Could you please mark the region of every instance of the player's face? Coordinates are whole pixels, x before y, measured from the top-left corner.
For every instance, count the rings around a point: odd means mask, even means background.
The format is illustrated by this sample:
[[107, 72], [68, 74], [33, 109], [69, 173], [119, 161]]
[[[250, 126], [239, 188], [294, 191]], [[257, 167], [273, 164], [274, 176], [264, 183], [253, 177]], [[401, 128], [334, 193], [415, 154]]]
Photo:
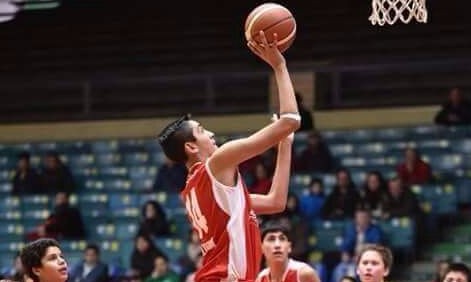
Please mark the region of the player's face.
[[459, 271], [451, 271], [447, 273], [443, 280], [445, 282], [468, 282], [466, 278], [465, 274]]
[[61, 282], [66, 281], [68, 277], [68, 271], [67, 264], [62, 254], [61, 250], [58, 247], [52, 246], [48, 247], [45, 254], [41, 260], [41, 267], [33, 268], [33, 272], [39, 277], [40, 277], [40, 281]]
[[360, 281], [365, 282], [379, 282], [383, 281], [384, 277], [388, 275], [389, 270], [386, 268], [382, 258], [380, 254], [373, 250], [369, 250], [364, 252], [360, 258], [356, 271], [360, 278]]
[[267, 262], [282, 261], [287, 261], [288, 257], [291, 252], [291, 244], [287, 237], [284, 233], [278, 231], [276, 232], [270, 232], [267, 234], [265, 236], [262, 243], [262, 251], [267, 261]]
[[217, 148], [216, 142], [214, 138], [214, 133], [205, 129], [201, 124], [195, 121], [191, 120], [190, 123], [193, 129], [193, 135], [196, 140], [195, 142], [197, 146], [195, 153], [202, 159], [204, 159], [212, 155]]

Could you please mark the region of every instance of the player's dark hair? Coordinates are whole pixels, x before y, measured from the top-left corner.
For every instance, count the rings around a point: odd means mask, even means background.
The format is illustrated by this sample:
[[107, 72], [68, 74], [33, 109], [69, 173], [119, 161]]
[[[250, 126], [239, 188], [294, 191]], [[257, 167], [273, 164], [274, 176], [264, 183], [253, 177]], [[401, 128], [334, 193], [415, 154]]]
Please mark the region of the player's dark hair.
[[459, 272], [463, 274], [466, 278], [466, 282], [470, 282], [471, 276], [471, 272], [469, 268], [466, 264], [462, 263], [451, 263], [448, 267], [446, 271], [442, 278], [443, 280], [441, 281], [445, 281], [445, 277], [446, 277], [448, 273], [453, 272]]
[[93, 250], [94, 251], [96, 255], [100, 255], [100, 249], [98, 245], [94, 243], [88, 243], [85, 249], [85, 251], [89, 250]]
[[188, 114], [172, 122], [165, 127], [158, 136], [158, 141], [162, 148], [166, 156], [173, 161], [178, 163], [182, 163], [187, 161], [187, 157], [184, 146], [186, 142], [194, 141], [196, 140], [193, 134], [193, 130], [189, 123], [190, 115]]
[[46, 252], [49, 247], [56, 247], [60, 248], [59, 244], [56, 240], [48, 238], [42, 238], [44, 239], [39, 239], [28, 244], [23, 248], [20, 255], [21, 261], [23, 265], [25, 273], [35, 282], [39, 282], [39, 277], [33, 272], [33, 268], [42, 266], [41, 259], [45, 256]]
[[268, 233], [279, 232], [280, 232], [283, 234], [290, 240], [290, 232], [289, 228], [285, 225], [275, 221], [273, 222], [269, 222], [263, 226], [261, 236], [261, 240], [263, 241], [265, 237]]

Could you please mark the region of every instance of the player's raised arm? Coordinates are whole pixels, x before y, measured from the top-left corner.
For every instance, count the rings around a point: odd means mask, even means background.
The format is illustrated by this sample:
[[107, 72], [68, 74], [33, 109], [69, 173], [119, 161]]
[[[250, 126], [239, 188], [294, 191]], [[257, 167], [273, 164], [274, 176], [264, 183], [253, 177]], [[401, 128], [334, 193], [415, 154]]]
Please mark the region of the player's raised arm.
[[269, 45], [262, 31], [261, 33], [262, 45], [250, 41], [248, 45], [252, 51], [271, 66], [274, 72], [278, 88], [278, 95], [280, 107], [280, 118], [276, 121], [258, 131], [249, 137], [229, 142], [219, 148], [210, 158], [208, 163], [211, 170], [217, 179], [226, 184], [231, 185], [230, 181], [223, 180], [232, 177], [235, 170], [240, 163], [267, 150], [278, 143], [299, 128], [300, 124], [300, 120], [294, 91], [287, 67], [285, 59], [276, 46], [276, 34], [275, 41]]

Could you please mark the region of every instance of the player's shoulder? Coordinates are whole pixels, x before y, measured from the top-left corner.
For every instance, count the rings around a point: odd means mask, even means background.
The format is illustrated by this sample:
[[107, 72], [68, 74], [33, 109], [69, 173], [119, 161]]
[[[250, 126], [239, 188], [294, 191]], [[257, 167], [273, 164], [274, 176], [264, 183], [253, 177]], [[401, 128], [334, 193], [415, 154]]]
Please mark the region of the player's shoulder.
[[298, 275], [298, 281], [301, 282], [320, 282], [320, 280], [318, 276], [316, 271], [309, 265], [306, 263], [298, 261], [292, 261], [294, 267], [296, 267]]

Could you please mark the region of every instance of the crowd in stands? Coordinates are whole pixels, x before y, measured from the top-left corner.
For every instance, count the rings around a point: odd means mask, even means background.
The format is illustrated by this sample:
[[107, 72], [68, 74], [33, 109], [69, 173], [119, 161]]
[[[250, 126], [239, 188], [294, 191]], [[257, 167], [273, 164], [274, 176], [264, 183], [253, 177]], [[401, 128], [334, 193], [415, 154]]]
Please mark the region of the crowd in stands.
[[[277, 220], [290, 227], [293, 243], [291, 257], [312, 263], [319, 272], [322, 281], [338, 282], [347, 280], [345, 276], [355, 276], [355, 259], [359, 249], [366, 243], [386, 243], [384, 231], [377, 223], [382, 220], [407, 217], [418, 222], [423, 212], [415, 195], [411, 189], [412, 185], [433, 182], [432, 166], [423, 160], [417, 148], [407, 147], [404, 151], [403, 161], [397, 164], [395, 177], [387, 178], [378, 170], [367, 171], [363, 183], [354, 183], [348, 168], [339, 165], [330, 150], [321, 133], [315, 129], [313, 119], [303, 118], [303, 126], [300, 130], [307, 134], [306, 144], [301, 149], [293, 151], [292, 172], [298, 174], [334, 173], [335, 177], [334, 185], [327, 187], [321, 178], [313, 177], [310, 183], [302, 193], [290, 193], [285, 211], [279, 214], [260, 217], [261, 225], [268, 221]], [[88, 240], [80, 210], [69, 203], [69, 195], [76, 192], [76, 185], [70, 169], [60, 160], [58, 152], [50, 152], [45, 155], [40, 169], [31, 166], [29, 152], [23, 152], [18, 157], [17, 169], [13, 178], [12, 195], [44, 194], [55, 197], [55, 203], [50, 216], [42, 223], [26, 233], [25, 240], [29, 241], [44, 237], [71, 240], [75, 239]], [[201, 253], [197, 236], [193, 231], [188, 232], [186, 256], [179, 259], [177, 267], [161, 249], [155, 243], [155, 238], [172, 235], [169, 220], [163, 207], [156, 201], [151, 200], [142, 205], [142, 215], [134, 241], [134, 248], [129, 255], [131, 269], [124, 274], [132, 281], [157, 282], [192, 281], [192, 274], [201, 262]], [[320, 260], [312, 261], [307, 247], [312, 224], [306, 224], [327, 221], [347, 221], [339, 249], [327, 268]], [[247, 183], [250, 192], [263, 194], [269, 192], [277, 152], [273, 149], [242, 164], [240, 170]], [[100, 260], [100, 248], [91, 241], [84, 250], [82, 261], [71, 269], [70, 282], [99, 282], [110, 281], [112, 272], [108, 262]], [[470, 105], [462, 96], [458, 88], [450, 92], [450, 100], [436, 116], [435, 123], [446, 125], [467, 124], [471, 123]], [[177, 194], [184, 185], [186, 177], [186, 168], [167, 159], [159, 169], [153, 187], [154, 191], [163, 191]], [[9, 274], [14, 280], [21, 271], [21, 264], [16, 257], [13, 270]], [[304, 110], [301, 114], [311, 116], [309, 111]], [[298, 104], [303, 102], [298, 94]], [[419, 240], [423, 233], [418, 232]], [[440, 273], [444, 272], [440, 264]]]

